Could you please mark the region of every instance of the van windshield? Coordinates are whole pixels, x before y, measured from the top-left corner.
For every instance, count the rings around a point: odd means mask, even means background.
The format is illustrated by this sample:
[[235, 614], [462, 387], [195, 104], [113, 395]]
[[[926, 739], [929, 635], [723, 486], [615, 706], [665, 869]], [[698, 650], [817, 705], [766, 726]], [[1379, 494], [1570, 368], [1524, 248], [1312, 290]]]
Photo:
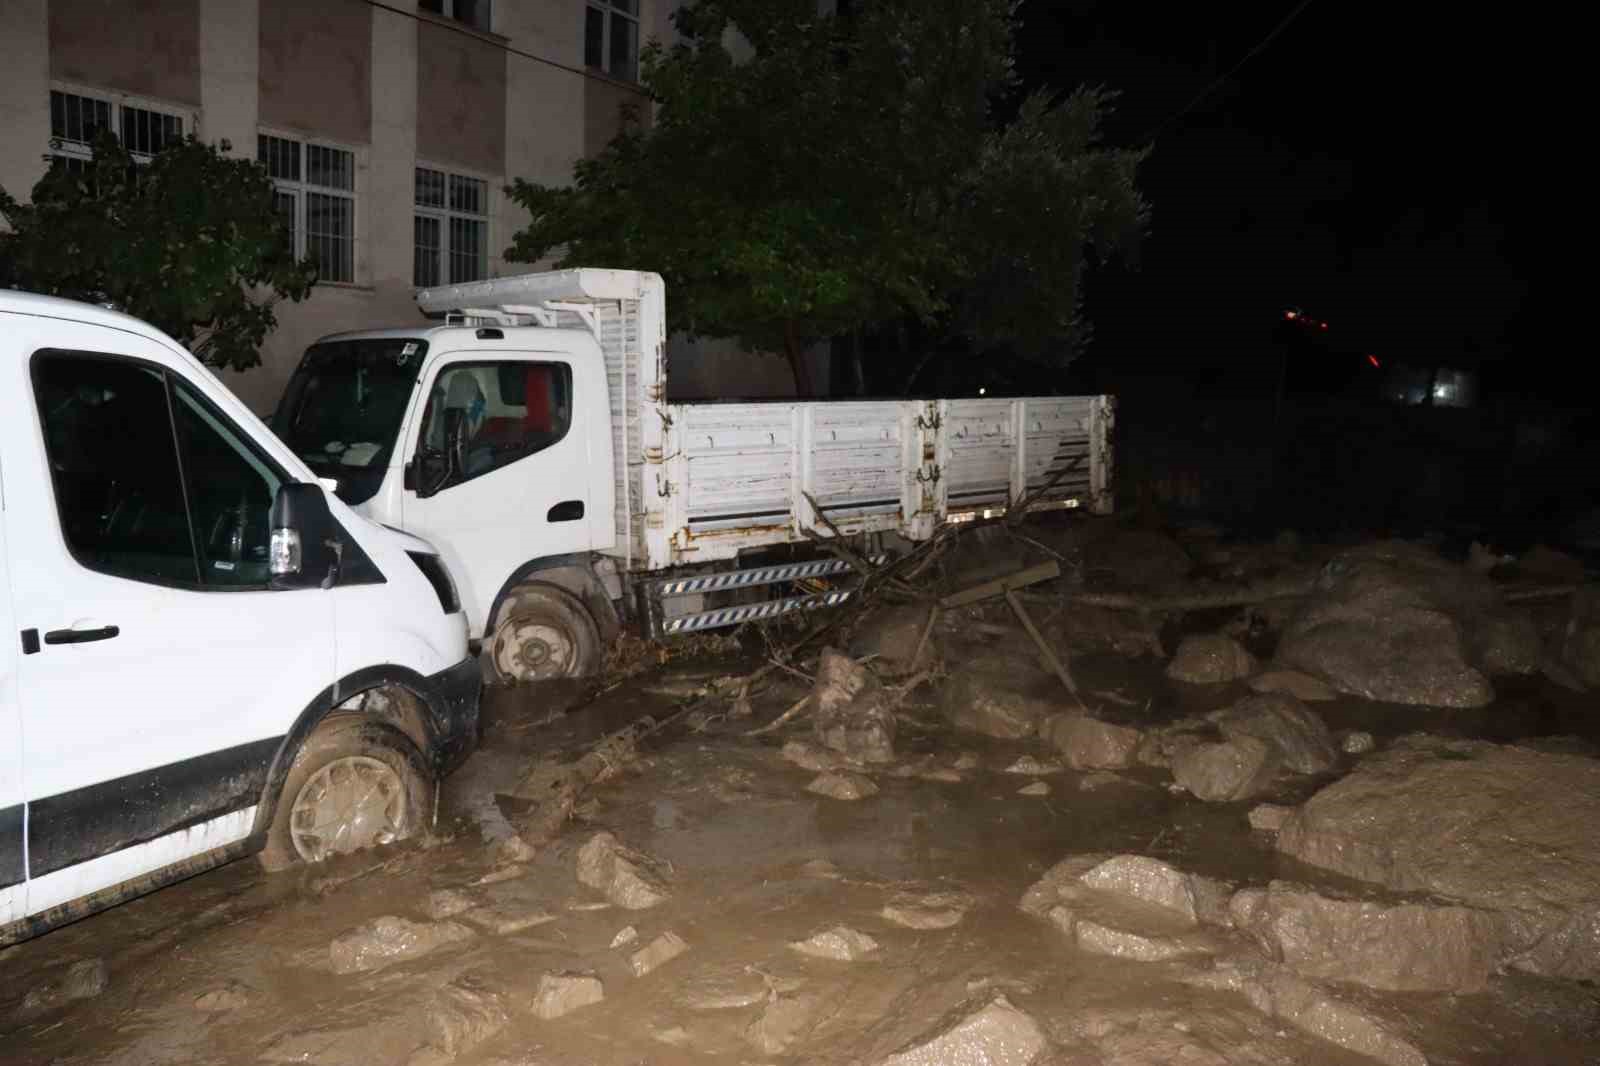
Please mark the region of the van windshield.
[[338, 480], [337, 496], [355, 505], [370, 499], [380, 488], [427, 346], [425, 341], [405, 337], [325, 342], [311, 347], [290, 381], [272, 422], [272, 428], [318, 476]]

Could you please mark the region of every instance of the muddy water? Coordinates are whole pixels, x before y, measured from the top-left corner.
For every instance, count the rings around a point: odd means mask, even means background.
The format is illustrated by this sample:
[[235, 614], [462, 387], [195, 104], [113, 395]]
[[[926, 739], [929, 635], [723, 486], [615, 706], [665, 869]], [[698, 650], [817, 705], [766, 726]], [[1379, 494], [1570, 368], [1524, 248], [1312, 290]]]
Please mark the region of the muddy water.
[[[486, 745], [446, 788], [447, 839], [430, 847], [406, 846], [272, 878], [241, 862], [0, 953], [0, 1060], [9, 1063], [408, 1063], [427, 1039], [426, 1013], [441, 984], [471, 972], [501, 991], [512, 1008], [510, 1024], [454, 1061], [473, 1064], [870, 1063], [918, 1038], [961, 1007], [1001, 992], [1036, 1018], [1058, 1045], [1057, 1063], [1100, 1064], [1108, 1031], [1158, 1047], [1174, 1033], [1223, 1057], [1183, 1061], [1150, 1053], [1116, 1061], [1345, 1064], [1368, 1062], [1253, 1014], [1241, 999], [1179, 985], [1182, 964], [1140, 964], [1084, 955], [1015, 908], [1023, 889], [1063, 855], [1090, 851], [1137, 852], [1242, 884], [1316, 873], [1285, 868], [1265, 839], [1247, 830], [1244, 805], [1209, 805], [1170, 792], [1156, 770], [1106, 776], [1054, 773], [1044, 798], [1016, 794], [1031, 779], [999, 771], [1034, 744], [991, 741], [937, 729], [933, 699], [904, 708], [918, 722], [899, 742], [907, 765], [949, 766], [965, 751], [980, 763], [955, 783], [878, 774], [879, 795], [850, 804], [805, 793], [809, 775], [778, 758], [782, 737], [742, 738], [746, 722], [711, 722], [706, 733], [678, 732], [595, 793], [565, 837], [505, 882], [473, 884], [494, 868], [473, 813], [487, 797], [512, 787], [533, 759], [557, 757], [641, 715], [668, 711], [696, 676], [686, 670], [674, 686], [649, 677], [608, 692], [573, 714], [575, 689], [495, 692], [486, 705]], [[1503, 977], [1481, 996], [1387, 996], [1373, 1005], [1440, 1064], [1597, 1062], [1595, 994], [1576, 985]], [[429, 891], [456, 887], [513, 910], [547, 910], [556, 920], [508, 935], [487, 934], [372, 974], [337, 976], [327, 966], [329, 940], [382, 913], [419, 919]], [[1514, 737], [1593, 730], [1568, 697], [1531, 685], [1485, 713], [1430, 718], [1350, 700], [1323, 706], [1331, 725], [1391, 735], [1417, 728]], [[574, 850], [600, 827], [662, 860], [671, 872], [672, 900], [652, 910], [587, 909], [599, 898], [574, 880]], [[1106, 715], [1146, 724], [1228, 703], [1238, 692], [1173, 689], [1154, 664], [1105, 656], [1074, 663], [1084, 690], [1115, 693]], [[103, 957], [111, 979], [102, 995], [29, 1018], [19, 1008], [25, 993], [75, 958]], [[540, 975], [551, 971], [591, 971], [605, 982], [606, 1000], [561, 1020], [537, 1021], [526, 1009]], [[892, 926], [877, 913], [898, 892], [960, 891], [973, 899], [972, 911], [953, 929], [920, 931]], [[784, 1052], [761, 1054], [745, 1035], [773, 996], [805, 1001], [803, 1035]], [[786, 944], [841, 923], [873, 936], [880, 949], [855, 964], [802, 958]], [[690, 944], [689, 952], [642, 978], [629, 971], [627, 953], [669, 929]], [[756, 1001], [726, 1010], [693, 1009], [684, 999], [710, 982]], [[196, 998], [220, 990], [236, 994], [230, 1009], [200, 1010]], [[1302, 780], [1272, 798], [1294, 803], [1317, 785]], [[776, 690], [760, 706], [766, 715], [793, 696]], [[611, 943], [630, 924], [638, 939], [618, 950]], [[834, 876], [816, 876], [815, 860], [829, 862]], [[738, 668], [713, 662], [702, 674]]]

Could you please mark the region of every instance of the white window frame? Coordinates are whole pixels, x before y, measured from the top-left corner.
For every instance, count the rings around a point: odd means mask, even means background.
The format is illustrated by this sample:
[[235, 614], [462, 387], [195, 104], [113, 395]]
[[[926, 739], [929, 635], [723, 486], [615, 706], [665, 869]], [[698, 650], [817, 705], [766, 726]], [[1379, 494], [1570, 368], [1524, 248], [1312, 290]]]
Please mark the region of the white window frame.
[[[481, 278], [470, 280], [485, 280], [492, 276], [491, 268], [494, 213], [492, 209], [493, 190], [500, 184], [498, 179], [474, 171], [417, 160], [413, 175], [414, 186], [418, 170], [427, 170], [440, 174], [444, 180], [444, 206], [426, 205], [413, 198], [413, 211], [416, 218], [434, 219], [439, 222], [440, 239], [436, 254], [439, 286], [460, 283], [450, 275], [452, 250], [450, 224], [451, 218], [478, 223], [483, 226], [483, 273]], [[450, 181], [451, 177], [484, 182], [484, 200], [482, 213], [472, 213], [453, 209], [450, 205]], [[416, 244], [414, 231], [413, 238], [413, 287], [424, 288], [418, 281], [415, 271]]]
[[[632, 13], [615, 0], [585, 0], [584, 63], [590, 70], [598, 70], [615, 79], [637, 84], [641, 41], [643, 5], [648, 0], [634, 0]], [[611, 53], [613, 18], [619, 16], [633, 24], [634, 29], [631, 64], [632, 72], [628, 76], [618, 75], [612, 68]], [[587, 28], [587, 13], [590, 9], [602, 13], [602, 31], [600, 65], [588, 65], [587, 56], [588, 33]]]
[[418, 9], [421, 14], [444, 18], [459, 22], [468, 27], [486, 33], [492, 32], [494, 23], [494, 5], [493, 0], [482, 0], [485, 6], [485, 24], [480, 26], [456, 14], [456, 8], [457, 0], [441, 0], [441, 12], [437, 13]]
[[[125, 109], [141, 110], [177, 119], [182, 125], [181, 136], [200, 133], [199, 111], [181, 105], [83, 85], [52, 80], [48, 88], [50, 93], [60, 93], [107, 104], [110, 109], [110, 132], [121, 141], [123, 117]], [[47, 127], [51, 129], [49, 140], [49, 155], [54, 158], [88, 162], [92, 157], [92, 146], [89, 142], [68, 140], [56, 137], [53, 128], [52, 99], [46, 95]], [[150, 162], [152, 154], [130, 150], [130, 154], [139, 162]]]
[[[309, 247], [307, 193], [344, 199], [350, 202], [350, 222], [351, 270], [349, 278], [319, 278], [318, 284], [360, 287], [363, 281], [361, 209], [365, 163], [363, 150], [358, 146], [308, 136], [288, 130], [262, 126], [257, 129], [257, 135], [298, 144], [300, 150], [298, 180], [272, 176], [275, 192], [295, 197], [294, 254], [297, 259], [306, 259]], [[307, 177], [309, 153], [314, 147], [349, 154], [351, 163], [351, 186], [347, 189], [311, 183]]]

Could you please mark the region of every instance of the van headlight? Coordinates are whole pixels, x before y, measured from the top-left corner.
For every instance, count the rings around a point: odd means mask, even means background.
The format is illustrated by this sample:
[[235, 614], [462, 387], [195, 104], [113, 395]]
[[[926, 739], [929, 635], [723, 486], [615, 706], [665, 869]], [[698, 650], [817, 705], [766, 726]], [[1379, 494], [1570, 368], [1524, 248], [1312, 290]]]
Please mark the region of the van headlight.
[[445, 564], [438, 555], [420, 552], [408, 551], [408, 555], [417, 566], [434, 590], [445, 614], [456, 614], [461, 609], [456, 587]]

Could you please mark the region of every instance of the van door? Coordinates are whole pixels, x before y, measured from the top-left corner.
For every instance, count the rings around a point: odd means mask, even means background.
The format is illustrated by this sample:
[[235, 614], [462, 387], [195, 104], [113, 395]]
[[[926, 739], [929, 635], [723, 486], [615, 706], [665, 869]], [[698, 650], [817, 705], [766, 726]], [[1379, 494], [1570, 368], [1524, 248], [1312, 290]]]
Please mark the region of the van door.
[[333, 591], [268, 591], [267, 520], [272, 498], [287, 475], [208, 399], [201, 384], [173, 369], [173, 356], [154, 342], [109, 328], [39, 319], [16, 316], [28, 358], [13, 361], [0, 393], [25, 398], [0, 425], [7, 458], [7, 528], [28, 810], [29, 914], [33, 914], [246, 837], [271, 760], [295, 718], [335, 678]]
[[25, 820], [21, 766], [20, 710], [16, 687], [17, 646], [11, 635], [16, 632], [12, 612], [6, 546], [5, 456], [0, 454], [0, 929], [24, 916], [26, 887], [23, 839]]
[[[583, 434], [572, 432], [574, 375], [571, 361], [556, 353], [461, 352], [436, 365], [424, 380], [426, 401], [422, 417], [409, 430], [410, 472], [402, 504], [405, 529], [439, 545], [453, 574], [458, 577], [463, 604], [475, 635], [480, 635], [495, 597], [512, 572], [531, 559], [589, 550], [590, 461]], [[454, 443], [456, 456], [446, 454]]]

